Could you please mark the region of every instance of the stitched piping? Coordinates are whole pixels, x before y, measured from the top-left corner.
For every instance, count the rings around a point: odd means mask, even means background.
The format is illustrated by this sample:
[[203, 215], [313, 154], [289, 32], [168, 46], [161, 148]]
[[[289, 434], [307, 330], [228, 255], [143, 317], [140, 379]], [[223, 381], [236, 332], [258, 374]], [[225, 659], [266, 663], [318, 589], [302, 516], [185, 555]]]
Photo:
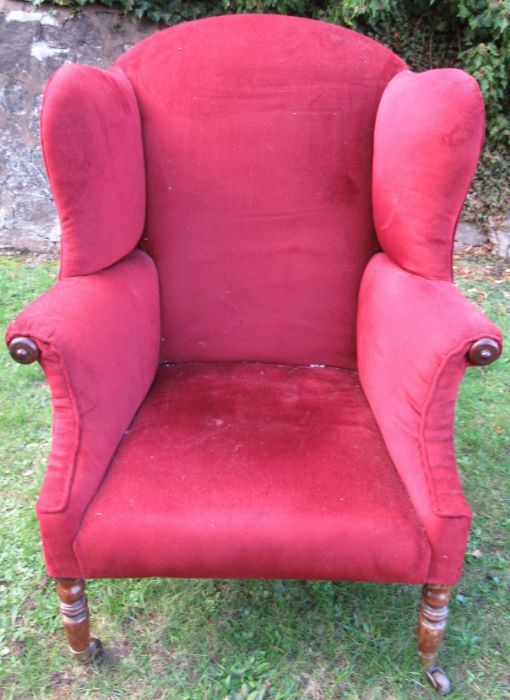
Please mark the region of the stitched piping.
[[[466, 517], [466, 514], [452, 513], [447, 513], [439, 509], [438, 499], [436, 485], [432, 472], [426, 444], [425, 434], [430, 410], [434, 403], [437, 387], [447, 366], [452, 358], [464, 351], [463, 354], [467, 352], [470, 344], [481, 337], [481, 331], [476, 334], [464, 339], [452, 350], [445, 355], [438, 368], [431, 383], [424, 406], [420, 421], [419, 432], [420, 450], [427, 477], [427, 482], [429, 486], [429, 492], [435, 514], [439, 517], [455, 518], [456, 517]], [[465, 359], [465, 369], [470, 365]], [[456, 469], [455, 461], [452, 467]], [[458, 391], [458, 386], [455, 396], [456, 399]]]
[[475, 85], [474, 88], [479, 108], [481, 108], [483, 119], [482, 128], [478, 152], [473, 173], [463, 195], [450, 237], [449, 254], [448, 258], [449, 264], [449, 281], [453, 282], [454, 278], [453, 271], [453, 265], [454, 243], [455, 235], [464, 204], [472, 182], [474, 175], [476, 171], [476, 167], [480, 158], [485, 138], [485, 105], [478, 85]]
[[[66, 475], [60, 501], [54, 506], [39, 509], [38, 512], [43, 513], [59, 513], [65, 511], [69, 504], [70, 493], [76, 470], [76, 465], [81, 439], [81, 424], [80, 415], [72, 387], [68, 371], [62, 357], [57, 351], [56, 347], [48, 341], [44, 341], [32, 335], [36, 341], [43, 343], [56, 358], [59, 371], [63, 381], [66, 397], [71, 406], [74, 420], [73, 441], [69, 460], [70, 468], [66, 470]], [[56, 425], [56, 413], [53, 407], [53, 389], [52, 382], [46, 370], [46, 362], [45, 353], [43, 352], [40, 364], [46, 376], [52, 395], [52, 407], [53, 419]], [[51, 468], [51, 461], [53, 453], [53, 443], [48, 462], [48, 473]]]
[[[41, 146], [42, 155], [45, 168], [49, 182], [52, 195], [55, 191], [55, 187], [51, 169], [49, 165], [46, 149], [46, 140], [44, 137], [43, 123], [45, 119], [45, 106], [47, 102], [50, 88], [55, 76], [55, 72], [48, 80], [44, 90], [39, 119], [39, 126]], [[62, 271], [65, 259], [66, 237], [67, 236], [61, 235], [60, 248], [60, 252], [58, 280], [63, 279]], [[59, 212], [57, 211], [59, 220], [62, 228], [62, 220]]]

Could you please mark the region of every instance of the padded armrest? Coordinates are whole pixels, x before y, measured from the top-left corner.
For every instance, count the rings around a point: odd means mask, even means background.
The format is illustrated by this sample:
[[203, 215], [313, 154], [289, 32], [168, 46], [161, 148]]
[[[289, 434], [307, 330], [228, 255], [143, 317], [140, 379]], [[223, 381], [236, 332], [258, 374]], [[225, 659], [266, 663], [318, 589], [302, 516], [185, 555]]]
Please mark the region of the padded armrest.
[[428, 280], [402, 269], [382, 253], [374, 256], [367, 267], [361, 285], [358, 312], [358, 363], [361, 383], [395, 466], [400, 474], [431, 543], [433, 552], [429, 583], [454, 584], [460, 574], [471, 516], [471, 512], [464, 498], [457, 472], [453, 439], [454, 408], [458, 388], [468, 364], [467, 354], [473, 342], [482, 338], [489, 338], [502, 343], [501, 333], [488, 318], [462, 295], [451, 282]]
[[9, 326], [6, 335], [7, 344], [16, 336], [28, 336], [36, 342], [40, 352], [40, 361], [51, 388], [53, 408], [53, 439], [48, 468], [37, 506], [44, 543], [51, 543], [51, 552], [46, 545], [45, 553], [50, 574], [58, 560], [59, 576], [64, 568], [68, 577], [80, 576], [71, 546], [83, 513], [104, 475], [115, 449], [152, 383], [158, 362], [160, 333], [159, 294], [156, 268], [151, 258], [138, 249], [109, 269], [84, 277], [65, 278], [25, 309]]

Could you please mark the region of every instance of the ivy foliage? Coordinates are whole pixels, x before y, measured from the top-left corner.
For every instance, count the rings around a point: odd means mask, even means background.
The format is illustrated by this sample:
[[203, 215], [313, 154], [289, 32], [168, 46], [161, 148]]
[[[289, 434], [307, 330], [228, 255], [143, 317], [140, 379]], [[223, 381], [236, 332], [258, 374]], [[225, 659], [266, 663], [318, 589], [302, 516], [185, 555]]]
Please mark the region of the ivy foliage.
[[385, 42], [407, 61], [411, 68], [422, 69], [439, 65], [459, 65], [472, 74], [480, 84], [487, 110], [488, 135], [493, 142], [510, 144], [510, 0], [336, 0], [330, 2], [323, 15], [325, 19], [369, 34]]
[[[487, 109], [488, 134], [492, 143], [510, 145], [510, 0], [98, 0], [103, 5], [120, 8], [139, 19], [145, 18], [164, 26], [187, 20], [228, 13], [263, 12], [295, 15], [319, 18], [349, 27], [370, 35], [388, 45], [404, 58], [412, 68], [421, 70], [441, 65], [459, 65], [469, 72], [479, 81]], [[57, 5], [80, 8], [96, 0], [48, 0]], [[36, 6], [45, 0], [31, 0]]]
[[[313, 17], [327, 4], [327, 0], [322, 1], [298, 0], [48, 0], [50, 4], [78, 9], [90, 4], [98, 2], [103, 5], [123, 9], [126, 14], [130, 14], [139, 19], [147, 19], [162, 25], [167, 26], [180, 22], [210, 16], [233, 13], [272, 13]], [[31, 0], [32, 4], [37, 6], [42, 4], [47, 0]]]

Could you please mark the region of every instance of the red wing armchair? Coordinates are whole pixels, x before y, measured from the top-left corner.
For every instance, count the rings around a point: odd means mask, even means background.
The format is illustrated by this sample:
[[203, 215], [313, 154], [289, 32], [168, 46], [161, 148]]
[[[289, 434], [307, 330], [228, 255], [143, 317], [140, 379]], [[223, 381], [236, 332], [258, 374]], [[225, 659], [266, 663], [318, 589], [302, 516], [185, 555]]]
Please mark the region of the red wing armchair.
[[200, 577], [317, 579], [425, 584], [419, 619], [419, 651], [429, 679], [443, 693], [449, 681], [435, 662], [446, 621], [449, 592], [460, 576], [471, 516], [457, 473], [452, 435], [456, 392], [467, 365], [493, 362], [501, 351], [501, 332], [452, 284], [452, 242], [457, 219], [479, 155], [484, 126], [484, 110], [477, 83], [461, 70], [441, 69], [415, 74], [391, 51], [354, 32], [321, 22], [280, 16], [242, 15], [189, 22], [158, 33], [122, 55], [109, 71], [77, 64], [60, 67], [46, 86], [40, 125], [45, 161], [63, 230], [59, 283], [17, 316], [6, 333], [11, 354], [21, 363], [39, 359], [51, 387], [54, 416], [52, 452], [37, 506], [47, 570], [56, 579], [64, 623], [73, 654], [84, 661], [99, 652], [99, 641], [90, 638], [83, 579], [90, 577]]

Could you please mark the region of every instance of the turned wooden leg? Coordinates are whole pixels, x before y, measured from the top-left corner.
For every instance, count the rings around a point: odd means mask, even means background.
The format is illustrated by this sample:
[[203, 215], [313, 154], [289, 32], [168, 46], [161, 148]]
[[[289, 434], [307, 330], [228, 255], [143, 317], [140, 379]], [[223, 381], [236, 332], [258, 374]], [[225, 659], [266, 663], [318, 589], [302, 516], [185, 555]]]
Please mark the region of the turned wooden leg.
[[451, 587], [442, 585], [426, 584], [423, 589], [418, 622], [418, 650], [425, 674], [430, 683], [439, 694], [445, 695], [451, 691], [450, 681], [442, 669], [436, 665], [439, 647], [447, 625], [448, 605], [451, 595]]
[[72, 654], [79, 662], [87, 662], [98, 658], [102, 652], [102, 645], [98, 639], [90, 637], [89, 620], [89, 613], [84, 581], [80, 579], [57, 579], [56, 590], [60, 600], [59, 607], [65, 631]]

